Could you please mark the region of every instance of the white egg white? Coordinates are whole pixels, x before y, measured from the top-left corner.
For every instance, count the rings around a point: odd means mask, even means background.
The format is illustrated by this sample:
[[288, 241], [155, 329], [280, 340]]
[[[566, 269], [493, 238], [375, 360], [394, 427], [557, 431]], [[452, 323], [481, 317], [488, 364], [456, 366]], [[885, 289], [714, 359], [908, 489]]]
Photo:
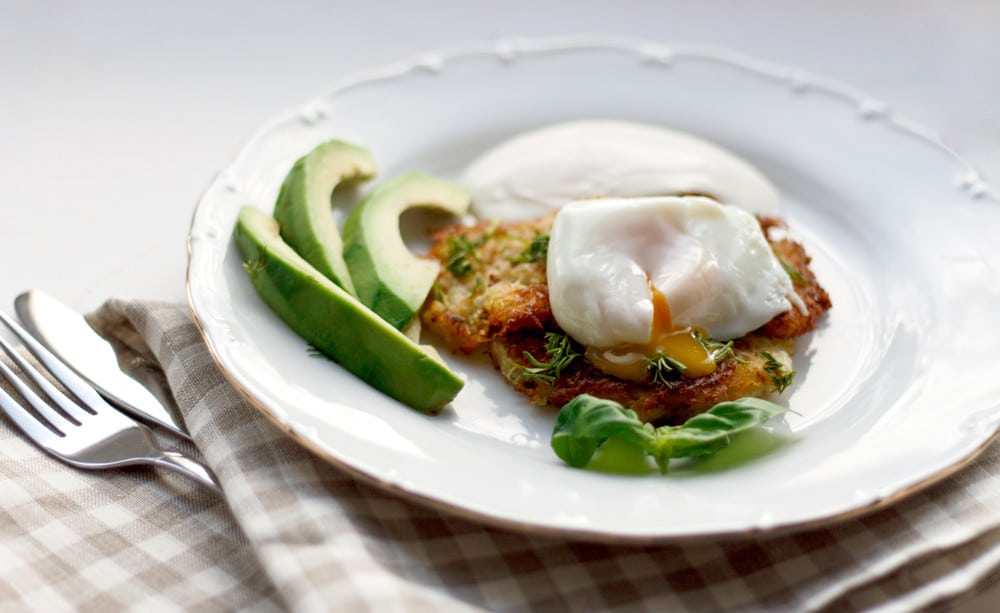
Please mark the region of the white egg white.
[[472, 191], [474, 212], [481, 219], [526, 220], [550, 213], [572, 200], [599, 197], [624, 197], [702, 194], [760, 215], [777, 216], [780, 212], [779, 194], [774, 186], [749, 163], [721, 147], [692, 135], [658, 126], [618, 120], [581, 120], [552, 125], [523, 133], [493, 148], [475, 160], [466, 171], [464, 182]]
[[558, 212], [551, 231], [547, 262], [549, 297], [554, 317], [561, 328], [579, 343], [595, 348], [649, 342], [653, 324], [653, 307], [650, 283], [666, 297], [675, 327], [693, 326], [703, 329], [711, 338], [722, 341], [743, 336], [791, 307], [788, 296], [794, 293], [791, 280], [771, 250], [755, 217], [745, 210], [702, 197], [613, 198], [573, 201]]

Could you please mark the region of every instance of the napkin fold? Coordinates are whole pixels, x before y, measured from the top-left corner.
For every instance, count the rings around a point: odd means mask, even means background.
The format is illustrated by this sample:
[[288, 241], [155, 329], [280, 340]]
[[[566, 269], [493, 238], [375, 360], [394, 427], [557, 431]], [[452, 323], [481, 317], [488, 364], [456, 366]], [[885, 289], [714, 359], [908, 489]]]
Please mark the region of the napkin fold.
[[978, 460], [945, 481], [860, 518], [789, 534], [703, 542], [639, 546], [591, 543], [505, 531], [422, 506], [349, 476], [296, 443], [238, 392], [214, 363], [185, 305], [113, 299], [89, 317], [92, 324], [115, 343], [122, 359], [156, 368], [194, 442], [194, 446], [163, 433], [162, 441], [172, 448], [202, 456], [223, 484], [224, 499], [170, 472], [139, 468], [97, 473], [75, 470], [38, 451], [5, 416], [0, 421], [0, 609], [117, 609], [353, 611], [526, 610], [864, 610], [905, 611], [951, 603], [996, 580], [1000, 556], [1000, 445], [991, 445]]

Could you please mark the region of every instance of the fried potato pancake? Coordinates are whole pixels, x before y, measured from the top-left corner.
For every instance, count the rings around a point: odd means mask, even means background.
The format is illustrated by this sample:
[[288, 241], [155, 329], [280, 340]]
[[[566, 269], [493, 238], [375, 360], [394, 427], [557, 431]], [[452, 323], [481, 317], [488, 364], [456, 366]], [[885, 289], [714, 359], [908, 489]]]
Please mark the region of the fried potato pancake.
[[594, 367], [582, 355], [575, 358], [555, 377], [540, 377], [532, 373], [532, 366], [549, 361], [546, 334], [560, 332], [549, 305], [545, 258], [549, 233], [555, 214], [535, 220], [509, 223], [482, 223], [472, 226], [454, 225], [435, 231], [429, 256], [441, 262], [442, 270], [421, 312], [421, 323], [453, 351], [467, 354], [484, 347], [505, 379], [537, 404], [560, 407], [582, 392], [615, 401], [634, 410], [644, 422], [679, 423], [721, 401], [748, 396], [762, 396], [784, 389], [791, 378], [794, 338], [814, 329], [820, 317], [832, 304], [809, 267], [810, 259], [802, 245], [786, 237], [784, 224], [778, 219], [766, 218], [759, 220], [769, 243], [788, 273], [805, 309], [794, 308], [775, 317], [761, 328], [733, 343], [731, 355], [719, 361], [713, 373], [700, 377], [641, 383], [616, 378]]
[[[432, 291], [421, 312], [421, 320], [424, 326], [438, 335], [450, 349], [457, 352], [468, 353], [500, 336], [522, 329], [541, 330], [554, 325], [548, 297], [544, 248], [555, 214], [537, 220], [504, 224], [481, 223], [470, 227], [458, 225], [443, 228], [432, 235], [433, 244], [428, 255], [442, 262], [442, 270]], [[537, 244], [535, 256], [531, 256], [533, 244]]]

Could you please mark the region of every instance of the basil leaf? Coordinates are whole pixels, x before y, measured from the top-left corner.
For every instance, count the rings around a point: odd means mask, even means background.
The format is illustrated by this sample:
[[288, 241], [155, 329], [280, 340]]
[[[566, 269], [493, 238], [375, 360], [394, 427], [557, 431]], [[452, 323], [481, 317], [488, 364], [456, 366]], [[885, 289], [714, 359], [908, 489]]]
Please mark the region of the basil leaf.
[[569, 465], [580, 468], [586, 466], [599, 446], [612, 436], [622, 438], [649, 451], [653, 443], [653, 428], [638, 419], [636, 413], [613, 401], [598, 398], [585, 394], [581, 394], [562, 407], [557, 417], [552, 436], [551, 445], [556, 454]]
[[586, 465], [586, 470], [622, 475], [648, 475], [650, 472], [649, 453], [642, 447], [619, 437], [610, 437], [600, 446]]
[[610, 438], [619, 438], [638, 446], [654, 458], [662, 472], [666, 473], [671, 458], [706, 456], [728, 446], [734, 435], [757, 426], [788, 411], [786, 407], [758, 398], [749, 397], [719, 403], [704, 413], [692, 417], [682, 425], [654, 428], [638, 419], [636, 413], [613, 401], [582, 394], [565, 405], [558, 414], [552, 436], [551, 445], [556, 454], [569, 465], [580, 468], [585, 467], [602, 444]]
[[758, 398], [747, 397], [736, 400], [719, 403], [704, 413], [692, 417], [680, 426], [658, 428], [656, 432], [657, 446], [666, 448], [669, 456], [664, 459], [709, 455], [728, 445], [733, 435], [757, 426], [789, 411], [786, 407]]

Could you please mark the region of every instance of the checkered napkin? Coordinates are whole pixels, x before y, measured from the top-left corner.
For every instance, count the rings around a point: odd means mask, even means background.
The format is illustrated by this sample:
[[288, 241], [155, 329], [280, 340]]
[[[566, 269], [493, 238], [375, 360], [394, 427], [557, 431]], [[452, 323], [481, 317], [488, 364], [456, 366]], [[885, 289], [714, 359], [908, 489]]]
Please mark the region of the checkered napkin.
[[0, 610], [293, 610], [297, 611], [548, 610], [908, 610], [946, 605], [995, 581], [1000, 560], [1000, 444], [949, 480], [863, 518], [785, 536], [661, 546], [604, 545], [522, 534], [489, 527], [415, 504], [350, 477], [299, 446], [263, 417], [232, 388], [214, 364], [184, 306], [112, 300], [91, 318], [97, 327], [114, 339], [129, 360], [162, 365], [164, 378], [198, 449], [164, 438], [167, 443], [187, 453], [201, 453], [224, 485], [224, 500], [173, 474], [138, 468], [95, 474], [71, 469], [36, 450], [5, 418], [0, 418]]

